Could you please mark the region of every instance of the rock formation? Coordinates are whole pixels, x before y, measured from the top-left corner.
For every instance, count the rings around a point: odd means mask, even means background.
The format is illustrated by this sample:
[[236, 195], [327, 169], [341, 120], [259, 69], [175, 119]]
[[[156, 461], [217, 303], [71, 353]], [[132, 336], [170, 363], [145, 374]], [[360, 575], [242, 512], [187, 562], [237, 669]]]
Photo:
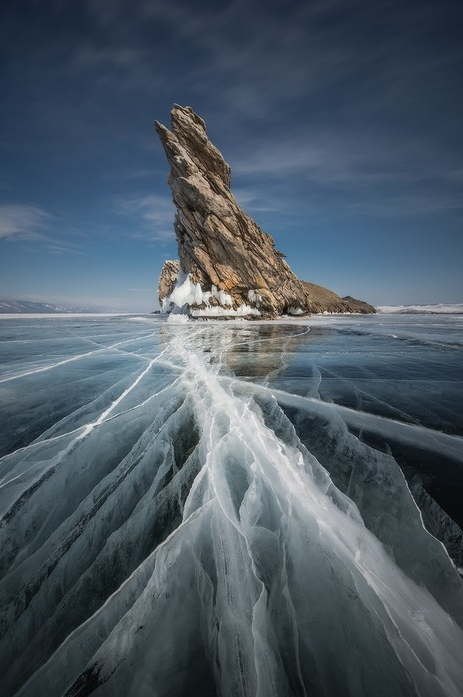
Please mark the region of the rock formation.
[[193, 315], [234, 315], [268, 317], [276, 317], [286, 313], [300, 315], [315, 312], [375, 311], [357, 309], [331, 291], [298, 279], [275, 246], [272, 237], [263, 231], [239, 206], [230, 190], [231, 178], [230, 168], [218, 150], [207, 138], [205, 122], [189, 107], [174, 105], [171, 114], [171, 131], [157, 121], [155, 125], [171, 168], [168, 178], [177, 212], [175, 219], [175, 230], [179, 248], [180, 270], [177, 285], [173, 290], [174, 262], [166, 262], [160, 277], [159, 292], [161, 305], [187, 309]]
[[341, 299], [350, 307], [349, 311], [364, 314], [375, 313], [376, 309], [371, 305], [361, 300], [356, 299], [350, 296], [345, 296]]
[[166, 298], [170, 296], [176, 285], [180, 268], [180, 263], [176, 260], [166, 260], [163, 266], [159, 280], [158, 287], [159, 302], [161, 307], [165, 305]]

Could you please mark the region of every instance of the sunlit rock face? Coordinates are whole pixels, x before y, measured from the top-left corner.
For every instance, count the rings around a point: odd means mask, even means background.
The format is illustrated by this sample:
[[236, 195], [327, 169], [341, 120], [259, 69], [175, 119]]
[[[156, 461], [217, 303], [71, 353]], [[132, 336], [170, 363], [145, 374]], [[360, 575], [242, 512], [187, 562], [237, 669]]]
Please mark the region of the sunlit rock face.
[[310, 312], [315, 313], [342, 313], [346, 312], [366, 314], [376, 313], [375, 308], [371, 305], [362, 300], [358, 300], [350, 296], [342, 298], [332, 291], [319, 285], [304, 281], [302, 281], [307, 299], [307, 305]]
[[178, 260], [166, 260], [164, 263], [159, 280], [158, 287], [159, 302], [161, 307], [164, 307], [166, 303], [166, 299], [170, 296], [177, 283], [180, 266]]
[[[188, 280], [195, 288], [197, 283], [202, 293], [210, 292], [212, 287], [227, 294], [232, 299], [227, 312], [244, 306], [258, 313], [241, 310], [239, 314], [248, 316], [275, 317], [285, 313], [302, 315], [314, 311], [343, 312], [350, 311], [349, 304], [334, 293], [314, 284], [304, 285], [291, 270], [282, 253], [276, 250], [273, 238], [262, 230], [239, 206], [231, 191], [231, 170], [219, 151], [207, 138], [205, 122], [189, 107], [174, 105], [171, 113], [172, 131], [156, 121], [156, 128], [171, 168], [168, 180], [176, 207], [175, 230], [178, 243], [182, 283], [188, 275]], [[199, 312], [209, 308], [207, 301], [202, 309], [192, 294], [186, 301], [188, 307], [197, 303]], [[160, 288], [160, 302], [170, 304]], [[163, 270], [161, 278], [167, 273]]]

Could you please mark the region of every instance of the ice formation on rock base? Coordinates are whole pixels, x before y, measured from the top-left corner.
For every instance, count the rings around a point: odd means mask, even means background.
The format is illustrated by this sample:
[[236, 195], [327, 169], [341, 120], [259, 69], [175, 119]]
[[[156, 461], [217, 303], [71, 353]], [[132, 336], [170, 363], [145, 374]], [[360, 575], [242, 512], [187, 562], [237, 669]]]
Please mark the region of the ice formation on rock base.
[[259, 317], [261, 313], [257, 308], [244, 303], [235, 307], [231, 296], [223, 290], [219, 290], [213, 284], [210, 291], [203, 291], [200, 284], [191, 282], [190, 274], [179, 272], [178, 279], [170, 295], [164, 299], [163, 310], [170, 313], [172, 317], [188, 314], [195, 318], [204, 317], [219, 318], [217, 317], [231, 318], [252, 316]]

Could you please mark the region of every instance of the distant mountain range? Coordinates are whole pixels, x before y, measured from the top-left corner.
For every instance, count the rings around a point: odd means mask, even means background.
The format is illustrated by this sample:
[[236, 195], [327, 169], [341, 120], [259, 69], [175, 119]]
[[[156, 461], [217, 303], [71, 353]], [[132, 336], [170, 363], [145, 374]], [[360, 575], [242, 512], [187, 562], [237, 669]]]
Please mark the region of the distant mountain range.
[[86, 308], [72, 307], [57, 305], [50, 303], [35, 302], [22, 300], [0, 300], [0, 314], [19, 314], [23, 313], [34, 314], [85, 313], [90, 313], [95, 312], [98, 310]]
[[440, 303], [438, 304], [432, 304], [426, 305], [422, 304], [412, 305], [380, 306], [376, 308], [379, 313], [420, 314], [463, 314], [463, 303], [447, 304]]

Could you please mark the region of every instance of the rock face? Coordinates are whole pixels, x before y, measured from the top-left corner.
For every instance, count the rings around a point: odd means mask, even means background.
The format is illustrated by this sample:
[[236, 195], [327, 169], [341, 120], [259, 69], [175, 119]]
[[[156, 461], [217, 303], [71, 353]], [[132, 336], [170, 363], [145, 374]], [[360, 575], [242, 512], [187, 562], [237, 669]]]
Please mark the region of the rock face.
[[165, 305], [166, 298], [170, 296], [176, 285], [180, 268], [180, 264], [178, 260], [166, 260], [163, 266], [159, 280], [158, 288], [159, 302], [161, 307]]
[[322, 286], [308, 282], [302, 281], [306, 294], [308, 310], [313, 313], [329, 312], [336, 313], [351, 311], [347, 303], [334, 292]]
[[161, 304], [187, 308], [191, 314], [218, 315], [218, 308], [223, 308], [224, 314], [275, 317], [284, 314], [305, 314], [316, 311], [344, 312], [350, 310], [349, 303], [330, 291], [314, 284], [307, 284], [298, 279], [275, 247], [272, 237], [263, 231], [239, 206], [230, 190], [231, 171], [221, 154], [208, 138], [204, 121], [189, 107], [174, 105], [171, 114], [171, 131], [157, 121], [155, 125], [171, 168], [168, 178], [177, 212], [175, 220], [175, 230], [178, 243], [180, 262], [180, 273], [177, 287], [172, 292], [173, 262], [167, 262], [161, 274], [159, 292]]
[[350, 296], [345, 296], [341, 299], [349, 306], [351, 312], [355, 312], [365, 314], [375, 313], [376, 309], [371, 305], [364, 301], [356, 299]]

